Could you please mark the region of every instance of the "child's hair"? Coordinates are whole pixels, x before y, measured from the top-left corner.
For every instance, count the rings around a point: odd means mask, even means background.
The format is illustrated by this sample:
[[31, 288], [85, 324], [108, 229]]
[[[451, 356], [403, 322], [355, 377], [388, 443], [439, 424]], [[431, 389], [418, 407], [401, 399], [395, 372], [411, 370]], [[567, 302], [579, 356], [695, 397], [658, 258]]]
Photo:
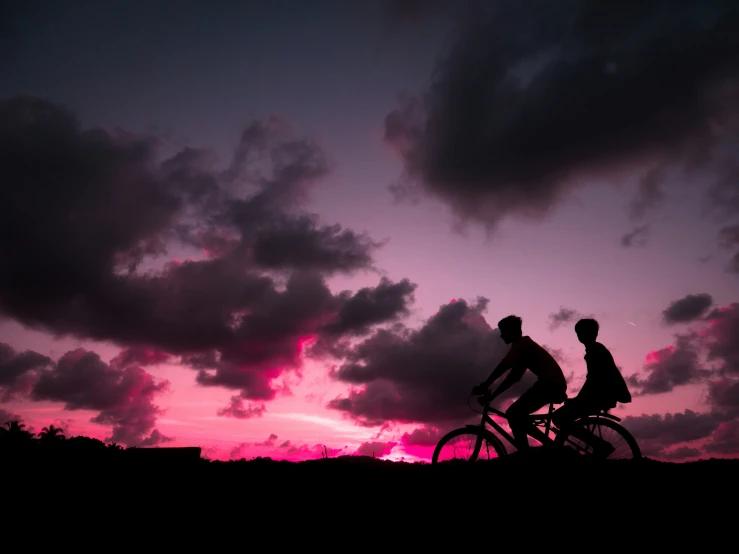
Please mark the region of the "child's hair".
[[581, 319], [576, 323], [575, 328], [576, 333], [581, 333], [589, 335], [595, 337], [597, 337], [599, 330], [599, 326], [598, 322], [594, 319]]
[[498, 326], [501, 330], [505, 328], [505, 329], [509, 329], [512, 331], [516, 331], [520, 333], [522, 329], [522, 319], [519, 317], [514, 315], [510, 315], [498, 321]]

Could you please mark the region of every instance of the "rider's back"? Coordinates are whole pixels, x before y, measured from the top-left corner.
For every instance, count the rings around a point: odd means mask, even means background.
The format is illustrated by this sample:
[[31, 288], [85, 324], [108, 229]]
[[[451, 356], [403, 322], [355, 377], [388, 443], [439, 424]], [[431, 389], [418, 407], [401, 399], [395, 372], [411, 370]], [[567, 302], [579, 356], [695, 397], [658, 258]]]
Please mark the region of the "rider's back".
[[515, 367], [525, 367], [535, 374], [539, 380], [549, 383], [566, 387], [566, 380], [563, 371], [557, 362], [549, 352], [533, 340], [528, 336], [523, 336], [513, 345], [508, 355], [512, 360]]
[[587, 375], [586, 382], [581, 390], [581, 394], [585, 393], [590, 397], [608, 405], [616, 406], [616, 402], [627, 403], [631, 401], [631, 396], [625, 381], [609, 350], [601, 342], [594, 342], [586, 347], [585, 359], [587, 366]]

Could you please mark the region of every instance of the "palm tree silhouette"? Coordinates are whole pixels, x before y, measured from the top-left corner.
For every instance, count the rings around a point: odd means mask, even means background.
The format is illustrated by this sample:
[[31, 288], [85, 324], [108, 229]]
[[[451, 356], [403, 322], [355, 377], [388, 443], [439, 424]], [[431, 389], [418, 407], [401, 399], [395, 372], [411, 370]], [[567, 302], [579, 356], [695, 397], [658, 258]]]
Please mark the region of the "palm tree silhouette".
[[0, 428], [0, 442], [6, 445], [14, 447], [31, 444], [34, 439], [34, 434], [31, 432], [25, 429], [25, 425], [16, 420], [6, 422], [4, 427]]
[[63, 429], [56, 427], [52, 424], [47, 427], [43, 427], [41, 432], [39, 434], [39, 438], [42, 442], [47, 443], [51, 443], [66, 439], [65, 438]]

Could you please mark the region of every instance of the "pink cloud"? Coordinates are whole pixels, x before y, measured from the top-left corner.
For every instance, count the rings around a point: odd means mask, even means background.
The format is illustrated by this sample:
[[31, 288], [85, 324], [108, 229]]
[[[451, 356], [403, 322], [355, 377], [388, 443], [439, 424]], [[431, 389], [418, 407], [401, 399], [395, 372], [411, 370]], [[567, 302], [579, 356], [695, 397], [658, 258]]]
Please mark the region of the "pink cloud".
[[379, 458], [381, 458], [389, 454], [398, 443], [396, 442], [365, 442], [360, 445], [356, 452], [357, 455], [364, 456], [369, 456]]

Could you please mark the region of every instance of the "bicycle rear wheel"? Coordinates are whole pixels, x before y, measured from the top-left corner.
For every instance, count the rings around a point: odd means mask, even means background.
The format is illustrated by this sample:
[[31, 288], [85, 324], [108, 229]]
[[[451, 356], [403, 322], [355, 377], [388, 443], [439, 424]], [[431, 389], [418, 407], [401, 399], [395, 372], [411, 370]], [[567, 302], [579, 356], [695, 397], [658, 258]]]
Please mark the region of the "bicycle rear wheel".
[[614, 448], [605, 458], [610, 459], [640, 459], [642, 455], [638, 444], [632, 435], [623, 427], [611, 419], [595, 416], [578, 419], [565, 430], [559, 432], [555, 439], [555, 445], [572, 449], [576, 452], [585, 455], [594, 455], [598, 454], [591, 441], [587, 441], [591, 433], [609, 444]]
[[465, 427], [451, 431], [440, 440], [435, 449], [432, 459], [432, 464], [450, 461], [484, 461], [494, 459], [506, 455], [507, 453], [501, 441], [491, 433], [478, 427]]

